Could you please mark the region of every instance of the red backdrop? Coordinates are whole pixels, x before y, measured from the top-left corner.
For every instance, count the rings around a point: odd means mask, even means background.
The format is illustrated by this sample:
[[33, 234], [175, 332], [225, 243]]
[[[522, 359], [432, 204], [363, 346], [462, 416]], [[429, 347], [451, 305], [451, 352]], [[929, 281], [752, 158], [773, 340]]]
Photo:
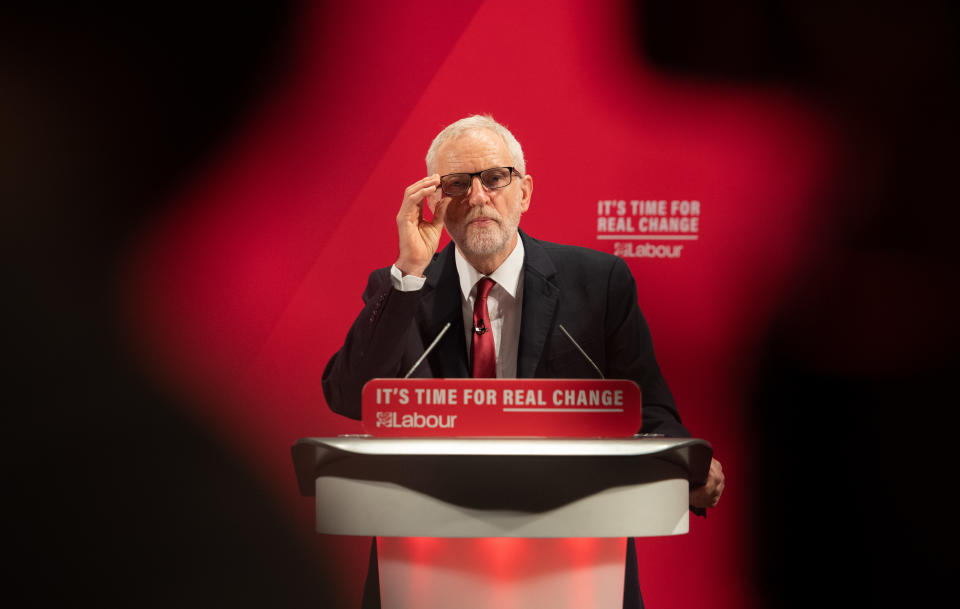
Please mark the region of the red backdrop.
[[[126, 299], [141, 351], [162, 378], [173, 381], [197, 408], [191, 414], [219, 433], [261, 475], [268, 490], [300, 524], [304, 536], [314, 535], [311, 501], [297, 495], [288, 448], [297, 438], [359, 432], [359, 424], [330, 413], [319, 388], [322, 371], [361, 306], [359, 297], [370, 270], [392, 263], [396, 256], [395, 214], [405, 187], [425, 174], [423, 155], [437, 130], [468, 113], [491, 113], [520, 139], [536, 189], [521, 226], [537, 238], [581, 245], [624, 255], [637, 280], [640, 302], [652, 330], [660, 363], [690, 431], [712, 442], [729, 478], [723, 501], [705, 520], [694, 518], [687, 537], [638, 540], [641, 586], [649, 606], [747, 607], [756, 603], [749, 571], [751, 430], [744, 406], [759, 336], [791, 276], [802, 266], [804, 246], [823, 232], [827, 220], [813, 202], [824, 179], [832, 145], [826, 120], [782, 89], [736, 87], [664, 77], [654, 72], [638, 57], [626, 8], [616, 1], [558, 0], [517, 3], [489, 0], [458, 3], [353, 3], [303, 10], [294, 69], [218, 158], [181, 193], [171, 213], [156, 220], [133, 254]], [[650, 238], [598, 238], [598, 217], [631, 218], [635, 233], [641, 222], [630, 201], [665, 201], [668, 221], [673, 200], [699, 202], [696, 231], [659, 233]], [[345, 598], [359, 599], [368, 541], [316, 536], [316, 547], [343, 586]], [[623, 216], [602, 201], [624, 201]]]

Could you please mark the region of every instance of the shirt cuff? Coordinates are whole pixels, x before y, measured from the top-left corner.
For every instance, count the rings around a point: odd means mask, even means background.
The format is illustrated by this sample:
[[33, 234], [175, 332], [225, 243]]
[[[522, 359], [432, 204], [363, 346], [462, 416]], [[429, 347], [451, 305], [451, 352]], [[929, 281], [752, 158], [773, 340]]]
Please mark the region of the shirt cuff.
[[413, 275], [404, 275], [394, 263], [390, 270], [392, 285], [395, 290], [406, 292], [420, 290], [424, 285], [426, 278]]

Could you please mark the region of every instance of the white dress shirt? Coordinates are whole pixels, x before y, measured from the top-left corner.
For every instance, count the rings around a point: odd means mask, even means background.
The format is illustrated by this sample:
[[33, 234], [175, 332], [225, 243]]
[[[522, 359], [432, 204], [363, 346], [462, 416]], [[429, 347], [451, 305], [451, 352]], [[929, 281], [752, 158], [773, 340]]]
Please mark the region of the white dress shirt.
[[[486, 299], [496, 353], [496, 377], [501, 378], [516, 378], [517, 360], [522, 307], [524, 247], [518, 235], [515, 247], [508, 258], [489, 276], [495, 283]], [[474, 303], [476, 299], [477, 283], [484, 275], [477, 271], [456, 249], [455, 258], [460, 284], [461, 301], [468, 362], [471, 352]], [[405, 275], [394, 265], [391, 269], [391, 278], [394, 289], [405, 291], [420, 290], [426, 278], [410, 275]]]

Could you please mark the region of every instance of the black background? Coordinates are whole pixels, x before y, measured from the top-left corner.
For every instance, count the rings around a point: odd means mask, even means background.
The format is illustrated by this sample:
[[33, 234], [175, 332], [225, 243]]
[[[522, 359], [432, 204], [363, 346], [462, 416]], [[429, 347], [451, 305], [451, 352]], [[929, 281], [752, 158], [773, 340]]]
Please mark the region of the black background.
[[893, 607], [933, 605], [951, 596], [959, 537], [950, 493], [956, 479], [957, 379], [960, 370], [957, 229], [958, 57], [958, 4], [945, 2], [828, 2], [741, 0], [734, 2], [647, 2], [638, 8], [639, 51], [668, 73], [749, 84], [783, 84], [828, 114], [840, 133], [840, 149], [832, 183], [823, 195], [840, 228], [825, 231], [812, 269], [796, 280], [768, 333], [751, 406], [758, 478], [754, 506], [757, 547], [755, 574], [763, 594], [762, 607]]
[[[291, 1], [224, 5], [166, 2], [110, 10], [52, 5], [0, 12], [0, 195], [2, 202], [5, 365], [4, 544], [8, 558], [6, 596], [20, 606], [59, 606], [79, 600], [102, 606], [334, 606], [337, 601], [323, 569], [241, 463], [183, 413], [189, 409], [131, 363], [118, 320], [116, 283], [129, 242], [200, 163], [211, 155], [268, 90], [288, 74], [292, 31], [302, 6]], [[878, 3], [735, 0], [723, 2], [657, 0], [636, 5], [637, 53], [660, 70], [699, 79], [784, 85], [831, 115], [842, 138], [834, 182], [825, 194], [841, 229], [823, 239], [814, 270], [798, 279], [769, 331], [751, 410], [759, 476], [756, 502], [756, 575], [767, 607], [924, 605], [948, 597], [958, 538], [949, 492], [955, 484], [956, 379], [958, 370], [957, 203], [957, 7], [949, 2]]]

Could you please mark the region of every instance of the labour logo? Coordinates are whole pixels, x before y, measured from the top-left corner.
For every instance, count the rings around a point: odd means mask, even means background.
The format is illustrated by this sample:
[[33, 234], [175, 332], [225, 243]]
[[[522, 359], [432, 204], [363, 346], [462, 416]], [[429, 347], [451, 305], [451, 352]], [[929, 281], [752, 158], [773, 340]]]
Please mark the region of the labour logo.
[[393, 427], [395, 423], [396, 417], [396, 412], [387, 412], [377, 411], [377, 420], [376, 427]]

